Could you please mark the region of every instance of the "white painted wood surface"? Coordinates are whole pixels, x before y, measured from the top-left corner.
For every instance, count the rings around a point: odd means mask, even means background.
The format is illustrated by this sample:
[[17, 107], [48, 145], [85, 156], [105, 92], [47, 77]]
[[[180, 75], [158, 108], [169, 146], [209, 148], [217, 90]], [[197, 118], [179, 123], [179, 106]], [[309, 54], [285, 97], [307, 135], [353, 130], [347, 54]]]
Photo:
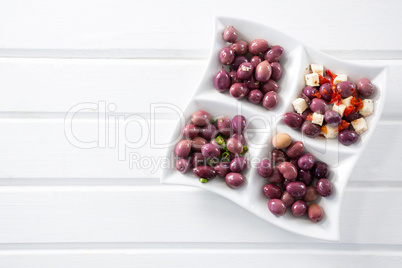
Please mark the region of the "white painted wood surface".
[[[399, 14], [402, 6], [399, 1], [275, 1], [259, 1], [251, 5], [264, 12], [244, 12], [241, 1], [224, 2], [208, 1], [197, 3], [186, 1], [40, 1], [0, 1], [0, 256], [0, 267], [131, 267], [135, 264], [144, 267], [173, 266], [250, 267], [267, 263], [319, 267], [402, 267], [402, 238], [401, 223], [402, 183], [398, 168], [401, 161], [402, 134], [401, 105], [402, 39], [398, 31], [402, 18]], [[104, 148], [82, 149], [73, 146], [65, 137], [64, 120], [67, 110], [83, 102], [115, 104], [116, 111], [108, 114], [116, 117], [137, 114], [147, 125], [155, 122], [156, 130], [153, 136], [159, 144], [165, 141], [177, 116], [170, 110], [160, 111], [152, 121], [150, 114], [150, 103], [169, 103], [183, 108], [199, 80], [205, 66], [211, 40], [213, 17], [218, 14], [254, 20], [267, 24], [332, 55], [369, 64], [390, 65], [390, 78], [384, 113], [370, 145], [353, 172], [346, 192], [341, 215], [341, 242], [332, 243], [299, 236], [270, 225], [221, 197], [201, 190], [179, 186], [159, 185], [160, 168], [130, 168], [130, 160], [118, 161], [118, 149], [107, 143]], [[81, 140], [90, 141], [98, 138], [98, 111], [85, 111], [73, 120], [74, 135]], [[143, 147], [127, 151], [156, 159], [164, 155], [163, 149], [153, 148], [149, 140]], [[132, 124], [127, 127], [128, 136], [139, 137], [138, 126]]]

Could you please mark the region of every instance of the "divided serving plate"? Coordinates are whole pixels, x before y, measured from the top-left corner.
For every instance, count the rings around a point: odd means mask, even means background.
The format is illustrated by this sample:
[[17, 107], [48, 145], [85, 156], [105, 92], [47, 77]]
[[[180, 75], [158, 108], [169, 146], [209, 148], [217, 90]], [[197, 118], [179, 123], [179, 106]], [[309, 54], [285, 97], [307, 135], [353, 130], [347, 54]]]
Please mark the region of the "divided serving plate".
[[[379, 119], [384, 105], [386, 83], [388, 74], [387, 67], [365, 66], [343, 61], [306, 46], [280, 32], [262, 24], [232, 18], [218, 17], [215, 22], [215, 28], [212, 48], [207, 66], [201, 81], [184, 111], [174, 130], [167, 153], [168, 159], [175, 159], [174, 150], [176, 143], [182, 139], [182, 130], [189, 121], [192, 113], [199, 110], [204, 110], [210, 113], [212, 118], [225, 115], [231, 118], [239, 113], [246, 117], [248, 125], [245, 133], [246, 143], [249, 149], [246, 155], [249, 164], [247, 169], [242, 173], [246, 179], [246, 183], [239, 189], [232, 189], [226, 186], [224, 179], [218, 177], [206, 183], [201, 183], [191, 171], [183, 175], [176, 170], [174, 163], [162, 171], [161, 183], [187, 185], [203, 188], [225, 197], [270, 223], [292, 232], [303, 235], [316, 238], [335, 241], [340, 239], [339, 227], [341, 202], [351, 172], [365, 147], [368, 143]], [[320, 137], [313, 139], [303, 136], [299, 130], [294, 130], [284, 124], [282, 118], [285, 113], [293, 111], [291, 103], [304, 87], [304, 75], [308, 72], [309, 63], [323, 64], [325, 68], [335, 73], [344, 73], [348, 75], [348, 80], [355, 83], [361, 78], [368, 78], [374, 85], [377, 91], [371, 97], [374, 101], [374, 113], [366, 118], [368, 130], [360, 136], [358, 142], [350, 146], [345, 146], [339, 143], [337, 139], [327, 139]], [[272, 149], [271, 139], [277, 133], [287, 133], [291, 136], [293, 141], [303, 141], [306, 150], [314, 155], [316, 159], [326, 162], [330, 166], [331, 174], [329, 178], [333, 185], [334, 191], [330, 197], [317, 199], [317, 203], [324, 209], [324, 218], [318, 223], [313, 223], [306, 217], [296, 218], [288, 211], [283, 217], [276, 217], [267, 208], [268, 199], [264, 195], [261, 188], [269, 182], [258, 174], [256, 167], [260, 159], [269, 156]], [[280, 62], [283, 70], [283, 76], [279, 81], [279, 105], [271, 112], [259, 105], [252, 104], [245, 99], [239, 101], [230, 96], [228, 92], [220, 93], [214, 88], [213, 79], [215, 75], [222, 67], [218, 57], [220, 50], [228, 44], [223, 40], [222, 35], [224, 28], [231, 25], [239, 31], [238, 40], [244, 40], [248, 42], [258, 38], [266, 39], [270, 45], [280, 44], [285, 50]]]

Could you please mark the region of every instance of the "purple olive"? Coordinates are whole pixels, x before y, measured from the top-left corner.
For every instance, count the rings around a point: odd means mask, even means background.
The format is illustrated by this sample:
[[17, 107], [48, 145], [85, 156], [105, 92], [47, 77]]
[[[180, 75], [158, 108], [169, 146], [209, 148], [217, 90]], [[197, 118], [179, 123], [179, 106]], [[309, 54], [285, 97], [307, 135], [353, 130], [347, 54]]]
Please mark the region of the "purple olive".
[[254, 69], [251, 63], [247, 62], [244, 62], [243, 64], [242, 62], [237, 70], [237, 75], [239, 79], [248, 79], [252, 76]]
[[312, 184], [314, 178], [312, 174], [311, 170], [304, 170], [300, 169], [298, 173], [298, 177], [297, 180], [302, 182], [307, 186], [313, 185]]
[[321, 132], [321, 128], [320, 126], [309, 121], [306, 121], [302, 124], [301, 129], [302, 133], [308, 137], [313, 138], [319, 136]]
[[228, 187], [235, 189], [239, 188], [240, 187], [244, 184], [245, 180], [245, 179], [241, 174], [232, 172], [230, 173], [228, 173], [225, 178], [225, 181]]
[[260, 82], [256, 81], [253, 75], [250, 78], [245, 80], [244, 83], [248, 89], [252, 90], [259, 89], [260, 87]]
[[248, 45], [245, 41], [241, 40], [235, 42], [231, 45], [231, 49], [234, 50], [235, 54], [238, 55], [245, 55], [248, 51]]
[[304, 94], [303, 92], [299, 92], [299, 94], [300, 98], [304, 99], [308, 106], [311, 104], [311, 99]]
[[262, 39], [256, 39], [252, 41], [251, 41], [248, 46], [249, 52], [253, 55], [258, 55], [264, 53], [268, 50], [269, 46], [268, 42], [266, 40]]
[[192, 122], [197, 126], [201, 127], [207, 125], [210, 121], [211, 117], [209, 113], [205, 111], [196, 111], [198, 112], [194, 112], [191, 117]]
[[326, 163], [322, 162], [316, 162], [314, 165], [312, 170], [314, 177], [319, 178], [317, 179], [324, 178], [328, 178], [330, 174], [330, 169], [328, 165]]
[[234, 83], [230, 88], [230, 92], [231, 96], [232, 96], [237, 99], [241, 99], [245, 97], [248, 94], [249, 90], [243, 83]]
[[230, 170], [233, 172], [239, 173], [243, 171], [243, 170], [247, 168], [247, 160], [243, 157], [237, 157], [231, 161], [230, 166]]
[[191, 150], [191, 142], [188, 140], [180, 140], [182, 141], [178, 142], [175, 148], [175, 152], [176, 156], [180, 157], [184, 157], [183, 158], [188, 156]]
[[337, 91], [341, 93], [340, 94], [342, 98], [346, 98], [352, 96], [356, 91], [356, 85], [349, 81], [341, 81], [343, 82], [339, 82], [336, 86]]
[[272, 69], [271, 79], [275, 81], [281, 80], [280, 79], [282, 76], [282, 68], [280, 64], [281, 63], [275, 62], [273, 62], [270, 64]]
[[236, 133], [243, 133], [246, 129], [246, 120], [244, 116], [240, 115], [237, 115], [233, 117], [232, 122], [233, 131]]
[[231, 65], [232, 70], [238, 70], [239, 66], [243, 63], [245, 63], [249, 62], [247, 57], [243, 56], [235, 56], [235, 57]]
[[272, 73], [272, 67], [269, 63], [268, 61], [264, 61], [260, 63], [259, 63], [256, 68], [255, 71], [255, 77], [257, 81], [264, 83], [268, 81], [271, 77]]
[[199, 132], [199, 130], [197, 126], [193, 124], [189, 124], [185, 126], [183, 130], [183, 136], [189, 139], [192, 139], [198, 136]]
[[240, 154], [243, 150], [243, 144], [238, 140], [234, 138], [229, 138], [227, 141], [226, 146], [229, 151], [235, 154]]
[[230, 65], [234, 60], [235, 55], [233, 50], [228, 47], [223, 47], [219, 54], [219, 59], [222, 64], [226, 65]]
[[219, 133], [216, 126], [214, 124], [210, 124], [210, 123], [204, 126], [200, 129], [200, 136], [208, 140], [215, 138], [218, 134]]
[[282, 194], [281, 199], [284, 203], [286, 207], [290, 207], [295, 201], [295, 198], [290, 194], [286, 191], [285, 190]]
[[190, 160], [191, 163], [193, 167], [204, 166], [206, 165], [206, 163], [205, 159], [202, 154], [203, 153], [196, 152], [194, 153], [192, 153]]
[[236, 83], [242, 83], [242, 80], [237, 77], [237, 71], [231, 71], [229, 74], [231, 86], [232, 85]]
[[244, 146], [246, 142], [245, 139], [244, 135], [240, 133], [234, 133], [231, 137], [236, 139], [240, 141]]
[[283, 162], [289, 161], [287, 156], [282, 150], [278, 149], [273, 149], [271, 153], [271, 157], [273, 166], [276, 166]]
[[282, 47], [278, 45], [274, 46], [269, 50], [266, 52], [264, 56], [265, 60], [266, 60], [271, 63], [271, 62], [275, 62], [279, 61], [282, 56], [284, 51], [283, 47]]
[[221, 70], [215, 75], [214, 80], [214, 85], [216, 89], [220, 92], [223, 92], [229, 89], [231, 84], [229, 73], [225, 70]]
[[322, 84], [319, 89], [319, 92], [323, 100], [324, 99], [326, 101], [330, 101], [332, 98], [333, 91], [330, 83], [324, 83], [326, 84]]
[[219, 177], [225, 177], [229, 172], [230, 174], [230, 167], [229, 163], [225, 162], [219, 162], [214, 168], [214, 169], [216, 173]]
[[329, 108], [327, 102], [325, 100], [317, 98], [313, 98], [310, 105], [310, 109], [314, 112], [321, 113], [319, 114], [324, 114], [326, 110], [330, 109]]
[[278, 184], [282, 182], [283, 181], [283, 177], [281, 173], [279, 171], [277, 166], [274, 166], [271, 174], [268, 178], [268, 181], [271, 183], [278, 183]]
[[374, 86], [371, 82], [371, 81], [366, 78], [363, 78], [359, 80], [357, 84], [357, 90], [360, 95], [364, 97], [368, 97], [373, 94], [375, 90]]
[[268, 203], [268, 208], [271, 212], [273, 214], [276, 216], [283, 216], [286, 212], [286, 207], [283, 201], [279, 199], [270, 199]]
[[201, 147], [206, 144], [208, 143], [207, 140], [201, 137], [195, 137], [195, 138], [191, 140], [191, 150], [195, 151], [196, 152], [201, 152]]
[[308, 214], [308, 218], [313, 222], [316, 223], [322, 220], [323, 216], [323, 212], [322, 208], [318, 205], [314, 203], [313, 203], [309, 205], [307, 213]]
[[357, 112], [353, 112], [349, 113], [346, 117], [345, 115], [345, 121], [349, 122], [349, 123], [361, 117], [361, 115]]
[[298, 165], [300, 169], [304, 170], [308, 170], [312, 169], [315, 163], [315, 159], [313, 155], [310, 153], [304, 153], [298, 160]]
[[176, 168], [179, 172], [184, 173], [188, 172], [190, 170], [191, 166], [190, 161], [187, 159], [178, 159], [176, 162]]
[[358, 140], [359, 136], [355, 131], [349, 130], [343, 130], [339, 132], [338, 139], [339, 142], [346, 146], [348, 146], [354, 143]]
[[267, 93], [266, 93], [263, 99], [263, 101], [262, 103], [264, 108], [265, 108], [268, 110], [272, 110], [278, 105], [279, 99], [277, 92], [271, 91]]
[[313, 113], [308, 107], [301, 115], [304, 121], [305, 120], [306, 120], [308, 115], [310, 114], [314, 114]]
[[263, 60], [262, 61], [261, 57], [257, 56], [253, 56], [250, 60], [250, 62], [253, 66], [254, 70], [257, 68], [258, 64], [262, 62]]
[[263, 192], [266, 197], [270, 199], [280, 199], [281, 195], [282, 195], [282, 191], [280, 187], [274, 184], [268, 184], [263, 187]]
[[204, 157], [208, 159], [208, 158], [212, 158], [219, 157], [220, 153], [220, 149], [214, 145], [210, 143], [203, 145], [201, 149], [201, 152]]
[[226, 41], [231, 43], [235, 42], [238, 36], [238, 31], [232, 26], [227, 26], [224, 31], [223, 34], [223, 39]]
[[318, 197], [319, 196], [317, 191], [315, 187], [313, 186], [308, 186], [306, 189], [306, 193], [303, 198], [303, 200], [307, 202], [311, 202], [315, 201]]
[[278, 169], [284, 178], [290, 181], [293, 181], [297, 179], [298, 172], [295, 166], [289, 162], [282, 162], [282, 163], [278, 165]]
[[314, 99], [315, 97], [314, 95], [317, 91], [318, 90], [314, 87], [310, 86], [306, 86], [303, 90], [303, 93], [310, 99]]
[[302, 198], [306, 193], [306, 186], [303, 182], [297, 181], [293, 182], [290, 182], [286, 187], [286, 191], [290, 193], [293, 197], [298, 198]]
[[264, 94], [265, 94], [271, 91], [277, 92], [279, 88], [279, 86], [274, 80], [270, 79], [265, 83], [261, 84], [260, 89], [263, 93]]
[[263, 178], [267, 178], [272, 174], [273, 170], [272, 166], [269, 160], [265, 159], [261, 161], [260, 162], [258, 165], [258, 172]]
[[249, 93], [248, 98], [249, 101], [254, 104], [259, 104], [261, 101], [263, 97], [263, 93], [260, 90], [256, 89], [254, 90], [253, 90]]
[[333, 110], [327, 110], [324, 115], [324, 120], [325, 118], [326, 123], [332, 126], [338, 126], [342, 121], [342, 119], [339, 113]]
[[296, 200], [292, 206], [292, 214], [297, 217], [303, 216], [306, 213], [308, 206], [306, 202], [302, 200]]
[[299, 129], [303, 122], [303, 118], [302, 116], [298, 114], [293, 112], [288, 112], [290, 113], [285, 113], [283, 120], [285, 123], [285, 124], [294, 129]]
[[302, 155], [302, 154], [304, 150], [304, 146], [303, 142], [299, 141], [295, 141], [297, 142], [293, 142], [292, 144], [287, 147], [286, 152], [287, 156], [288, 156], [291, 158], [297, 158]]
[[332, 194], [333, 190], [333, 187], [330, 181], [326, 179], [322, 178], [323, 179], [319, 179], [316, 184], [316, 189], [319, 195], [326, 197]]
[[225, 136], [229, 136], [231, 132], [231, 121], [227, 116], [223, 116], [217, 120], [217, 126], [220, 133]]
[[213, 167], [207, 166], [199, 166], [194, 168], [193, 167], [193, 172], [196, 176], [200, 178], [211, 179], [215, 177], [216, 176], [216, 172]]

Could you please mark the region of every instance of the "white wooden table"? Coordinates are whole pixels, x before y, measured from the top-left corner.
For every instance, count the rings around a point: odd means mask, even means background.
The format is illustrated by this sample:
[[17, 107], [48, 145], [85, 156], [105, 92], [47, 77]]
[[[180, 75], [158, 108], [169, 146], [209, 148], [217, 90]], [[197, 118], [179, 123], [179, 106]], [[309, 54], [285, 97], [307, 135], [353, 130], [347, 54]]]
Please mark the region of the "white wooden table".
[[[401, 99], [402, 70], [401, 5], [400, 1], [322, 1], [257, 1], [243, 9], [244, 1], [204, 1], [197, 3], [190, 1], [91, 1], [87, 0], [49, 1], [22, 1], [2, 0], [0, 6], [0, 267], [83, 267], [87, 268], [122, 267], [252, 267], [258, 264], [306, 267], [402, 267], [402, 187], [400, 170], [402, 142]], [[158, 144], [167, 141], [177, 116], [171, 111], [158, 111], [153, 122], [149, 104], [162, 102], [184, 107], [202, 75], [210, 47], [214, 16], [219, 14], [254, 20], [271, 26], [331, 55], [360, 63], [390, 65], [390, 75], [385, 109], [371, 142], [354, 171], [347, 187], [341, 214], [341, 242], [335, 243], [299, 236], [270, 225], [224, 198], [199, 189], [159, 184], [160, 169], [155, 164], [131, 165], [129, 158], [119, 160], [119, 151], [97, 122], [103, 104], [115, 106], [107, 115], [113, 117], [135, 115], [141, 117], [147, 131], [154, 131], [150, 123], [155, 122], [155, 135], [150, 135]], [[67, 111], [84, 103], [91, 103], [96, 109], [80, 111], [73, 121], [73, 133], [79, 141], [98, 141], [94, 148], [83, 149], [71, 144], [65, 135], [65, 118]], [[128, 155], [157, 160], [164, 155], [164, 150], [151, 145], [150, 139], [139, 149], [126, 149]], [[120, 129], [134, 141], [143, 133], [138, 124], [132, 123]]]

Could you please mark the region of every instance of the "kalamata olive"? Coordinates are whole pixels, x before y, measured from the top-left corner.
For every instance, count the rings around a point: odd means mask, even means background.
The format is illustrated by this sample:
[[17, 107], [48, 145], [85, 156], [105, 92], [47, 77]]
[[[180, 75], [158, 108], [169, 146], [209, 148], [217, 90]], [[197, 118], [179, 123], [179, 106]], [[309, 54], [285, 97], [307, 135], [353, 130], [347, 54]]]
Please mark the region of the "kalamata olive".
[[247, 57], [243, 56], [235, 56], [235, 57], [231, 65], [232, 70], [238, 70], [239, 66], [243, 63], [245, 63], [249, 62]]
[[283, 177], [281, 173], [278, 171], [278, 167], [276, 166], [274, 167], [273, 167], [271, 175], [268, 177], [268, 181], [271, 183], [278, 183], [278, 184], [282, 182], [283, 181]]
[[306, 186], [310, 186], [312, 183], [314, 178], [312, 174], [311, 170], [304, 170], [300, 169], [298, 173], [298, 177], [297, 180], [303, 182]]
[[308, 206], [306, 202], [302, 200], [298, 200], [294, 202], [292, 206], [292, 214], [297, 217], [303, 216], [306, 213]]
[[225, 136], [229, 136], [231, 132], [231, 121], [227, 116], [223, 116], [217, 120], [217, 126], [220, 133]]
[[201, 147], [206, 144], [207, 144], [207, 140], [201, 137], [196, 137], [191, 140], [191, 149], [196, 152], [201, 152]]
[[190, 161], [187, 159], [178, 159], [176, 162], [176, 168], [179, 172], [184, 173], [188, 172], [190, 170], [191, 166]]
[[273, 110], [278, 104], [279, 100], [278, 95], [276, 92], [272, 91], [266, 93], [263, 99], [263, 101], [262, 103], [264, 108], [265, 108], [268, 110]]
[[315, 187], [313, 186], [308, 186], [306, 189], [306, 193], [303, 198], [303, 200], [307, 202], [311, 202], [315, 201], [318, 197], [319, 196]]
[[284, 120], [285, 124], [294, 129], [299, 129], [303, 122], [303, 120], [302, 116], [298, 114], [293, 112], [288, 112], [290, 113], [285, 113], [284, 117], [283, 118], [283, 122]]
[[[282, 162], [282, 163], [278, 165], [278, 170], [282, 175], [284, 178], [290, 181], [293, 181], [297, 179], [298, 172], [295, 166], [289, 162]], [[289, 190], [288, 191], [289, 193]]]
[[279, 199], [270, 199], [268, 203], [268, 208], [271, 212], [273, 214], [276, 216], [283, 216], [286, 212], [286, 207], [283, 201]]
[[181, 157], [187, 157], [189, 154], [191, 150], [191, 142], [188, 140], [180, 140], [182, 141], [178, 142], [175, 148], [175, 152], [176, 156]]
[[286, 133], [277, 133], [272, 139], [272, 144], [275, 148], [280, 149], [284, 149], [288, 147], [291, 144], [292, 140], [290, 136]]
[[325, 100], [317, 98], [313, 98], [310, 105], [310, 109], [314, 112], [322, 114], [326, 113], [324, 112], [329, 109], [327, 102]]
[[271, 157], [273, 166], [276, 166], [283, 162], [284, 162], [288, 161], [288, 157], [286, 155], [283, 151], [278, 149], [273, 149], [271, 153]]
[[295, 198], [286, 191], [285, 190], [282, 194], [281, 199], [284, 203], [286, 207], [290, 207], [295, 201]]
[[301, 129], [302, 133], [308, 137], [314, 138], [315, 137], [319, 136], [321, 132], [321, 128], [320, 126], [309, 121], [306, 121], [302, 124]]
[[325, 163], [320, 161], [315, 163], [312, 170], [314, 177], [319, 178], [317, 179], [324, 178], [328, 178], [330, 174], [330, 169], [328, 165]]
[[349, 123], [361, 117], [361, 115], [357, 112], [353, 112], [349, 113], [346, 117], [345, 115], [345, 121], [349, 122]]
[[230, 65], [234, 60], [235, 55], [233, 50], [228, 47], [223, 47], [225, 48], [222, 48], [219, 54], [219, 59], [222, 64], [226, 65]]
[[185, 126], [183, 130], [183, 136], [189, 139], [192, 139], [198, 136], [199, 132], [199, 130], [197, 126], [193, 124], [189, 124]]
[[223, 34], [223, 39], [226, 41], [231, 43], [235, 42], [238, 36], [238, 31], [232, 26], [227, 26], [224, 31]]
[[247, 53], [248, 49], [248, 45], [245, 41], [241, 40], [235, 42], [231, 45], [231, 49], [233, 49], [236, 55], [245, 55]]
[[227, 141], [226, 146], [229, 151], [235, 154], [239, 154], [243, 151], [243, 147], [242, 143], [238, 140], [234, 138], [229, 138]]
[[211, 139], [209, 143], [210, 143], [216, 147], [220, 149], [223, 149], [223, 146], [217, 143], [216, 140], [217, 139]]
[[315, 163], [315, 159], [313, 155], [310, 153], [304, 153], [298, 160], [298, 165], [300, 169], [304, 170], [308, 170], [312, 169]]
[[326, 101], [330, 101], [332, 97], [333, 91], [330, 83], [324, 83], [326, 84], [322, 84], [319, 89], [319, 92], [323, 100], [324, 99]]
[[260, 89], [263, 93], [264, 94], [266, 94], [268, 92], [273, 91], [277, 92], [279, 88], [279, 86], [274, 80], [270, 79], [265, 83], [261, 84]]
[[286, 150], [286, 154], [291, 158], [297, 158], [302, 154], [304, 150], [304, 146], [303, 142], [299, 141], [297, 141], [288, 146]]
[[360, 95], [364, 97], [368, 97], [373, 94], [375, 90], [374, 86], [371, 82], [371, 81], [366, 78], [363, 78], [359, 80], [357, 84], [357, 90]]
[[230, 171], [230, 167], [229, 163], [225, 162], [220, 162], [214, 167], [214, 171], [215, 169], [217, 175], [221, 177], [225, 177]]
[[306, 186], [303, 182], [297, 181], [293, 181], [295, 182], [290, 182], [286, 187], [286, 191], [294, 197], [297, 198], [302, 198], [306, 193]]
[[263, 93], [260, 90], [256, 89], [254, 90], [253, 90], [249, 93], [248, 98], [249, 101], [254, 104], [259, 104], [261, 101], [263, 97]]
[[306, 86], [303, 90], [303, 92], [309, 99], [313, 99], [317, 97], [313, 95], [316, 94], [317, 90], [315, 87], [310, 86]]
[[245, 80], [244, 83], [249, 90], [253, 90], [261, 88], [260, 87], [260, 82], [256, 81], [253, 75], [250, 78]]
[[282, 56], [284, 51], [283, 47], [282, 47], [278, 45], [274, 46], [269, 50], [266, 52], [264, 56], [265, 60], [266, 60], [271, 63], [271, 62], [275, 62], [279, 61]]
[[280, 187], [274, 184], [268, 184], [263, 187], [263, 192], [266, 197], [270, 199], [280, 199], [281, 195], [282, 195], [282, 191]]
[[313, 203], [309, 205], [307, 213], [308, 214], [308, 218], [313, 222], [316, 223], [322, 220], [323, 216], [323, 212], [322, 208], [318, 205], [314, 203]]
[[203, 145], [201, 149], [201, 152], [205, 159], [206, 158], [212, 158], [219, 157], [220, 153], [220, 149], [214, 145], [210, 143]]
[[308, 108], [301, 114], [301, 115], [304, 121], [305, 120], [306, 120], [308, 115], [311, 114], [313, 114], [311, 110]]
[[291, 163], [294, 167], [295, 165], [295, 167], [299, 173], [300, 168], [299, 168], [297, 163], [298, 159], [299, 158], [293, 158], [288, 161]]
[[192, 153], [191, 156], [190, 161], [193, 167], [204, 166], [206, 165], [206, 163], [205, 159], [202, 154], [203, 153], [196, 152], [194, 153]]
[[235, 84], [236, 83], [242, 83], [242, 80], [237, 77], [237, 71], [232, 71], [229, 73], [231, 85]]
[[193, 167], [193, 172], [196, 176], [200, 178], [211, 179], [215, 177], [216, 176], [216, 172], [213, 167], [207, 166], [199, 166], [194, 168]]
[[240, 141], [244, 146], [246, 142], [245, 139], [244, 135], [240, 133], [234, 133], [231, 137], [236, 139]]
[[304, 99], [308, 106], [311, 104], [311, 99], [306, 96], [303, 92], [299, 92], [299, 94], [300, 98]]
[[263, 60], [262, 61], [261, 57], [257, 56], [253, 56], [252, 58], [251, 56], [250, 62], [253, 66], [254, 70], [257, 68], [258, 64], [262, 62]]
[[225, 178], [225, 181], [228, 187], [235, 189], [239, 188], [240, 187], [244, 184], [245, 180], [243, 176], [239, 173], [231, 172], [232, 173], [228, 173]]
[[194, 112], [191, 117], [192, 122], [197, 126], [201, 127], [207, 125], [210, 121], [211, 117], [209, 113], [205, 111], [196, 111], [198, 112]]
[[262, 39], [255, 39], [249, 43], [248, 48], [249, 52], [253, 55], [257, 55], [261, 53], [265, 53], [268, 50], [269, 46], [268, 42], [266, 40]]
[[243, 83], [234, 83], [230, 88], [230, 92], [231, 96], [232, 96], [237, 99], [241, 99], [245, 97], [248, 94], [249, 90]]
[[326, 123], [332, 126], [338, 126], [342, 121], [342, 119], [339, 113], [333, 110], [327, 110], [324, 115], [324, 120], [325, 118]]
[[271, 79], [275, 81], [281, 80], [280, 79], [282, 76], [282, 68], [280, 64], [281, 63], [275, 62], [273, 62], [270, 64], [272, 69]]
[[268, 61], [264, 61], [260, 63], [259, 63], [256, 68], [255, 71], [255, 77], [257, 81], [264, 83], [268, 81], [271, 77], [272, 73], [272, 68]]
[[258, 172], [263, 178], [267, 178], [272, 174], [273, 170], [272, 166], [269, 160], [265, 159], [262, 159], [258, 165], [258, 169], [257, 167]]
[[252, 63], [246, 62], [241, 64], [237, 70], [237, 75], [239, 79], [247, 79], [251, 77], [253, 73], [254, 70], [251, 64]]
[[316, 189], [319, 195], [326, 197], [332, 194], [333, 188], [333, 187], [331, 183], [328, 179], [319, 179], [316, 184]]
[[214, 124], [210, 124], [210, 123], [200, 128], [200, 136], [208, 140], [215, 138], [218, 134], [219, 132]]
[[343, 130], [339, 132], [338, 139], [339, 142], [346, 146], [348, 146], [354, 143], [358, 140], [359, 136], [355, 131], [351, 130]]
[[243, 157], [239, 156], [241, 157], [237, 157], [231, 161], [230, 166], [230, 170], [233, 172], [239, 173], [243, 171], [243, 170], [247, 168], [247, 160]]
[[220, 92], [223, 92], [230, 88], [231, 83], [229, 74], [226, 70], [222, 70], [218, 72], [217, 73], [214, 78], [214, 85], [216, 89]]
[[246, 129], [246, 120], [244, 116], [240, 115], [237, 115], [233, 117], [232, 122], [233, 131], [236, 133], [243, 133]]
[[351, 96], [355, 93], [356, 89], [356, 85], [349, 81], [340, 81], [336, 86], [337, 91], [341, 93], [340, 94], [342, 98], [346, 98]]

